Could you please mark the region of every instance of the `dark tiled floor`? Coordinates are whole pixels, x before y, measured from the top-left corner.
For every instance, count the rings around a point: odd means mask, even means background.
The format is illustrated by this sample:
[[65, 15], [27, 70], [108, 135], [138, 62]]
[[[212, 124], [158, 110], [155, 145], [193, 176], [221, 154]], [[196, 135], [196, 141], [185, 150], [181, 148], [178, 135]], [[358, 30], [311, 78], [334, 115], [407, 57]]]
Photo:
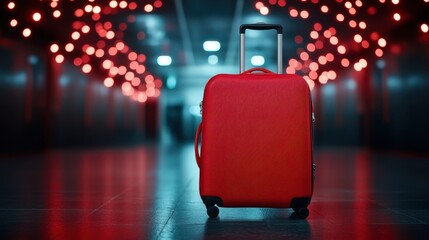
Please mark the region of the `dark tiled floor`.
[[310, 215], [307, 220], [290, 219], [291, 209], [265, 209], [253, 208], [221, 209], [219, 218], [212, 220], [208, 219], [198, 192], [198, 169], [195, 162], [191, 145], [179, 146], [146, 146], [112, 149], [55, 151], [44, 154], [0, 158], [0, 239], [219, 239], [429, 239], [429, 158], [403, 155], [374, 153], [357, 149], [323, 149], [316, 152], [317, 173], [314, 198], [310, 206]]

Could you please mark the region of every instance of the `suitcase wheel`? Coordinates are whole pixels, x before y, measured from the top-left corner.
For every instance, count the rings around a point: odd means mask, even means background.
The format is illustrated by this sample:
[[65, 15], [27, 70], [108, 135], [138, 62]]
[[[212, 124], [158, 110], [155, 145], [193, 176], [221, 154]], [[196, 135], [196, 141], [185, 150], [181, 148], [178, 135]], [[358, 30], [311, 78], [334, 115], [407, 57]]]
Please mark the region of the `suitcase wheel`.
[[216, 218], [218, 216], [219, 212], [219, 208], [215, 206], [209, 206], [211, 207], [207, 207], [207, 213], [210, 218]]
[[308, 208], [304, 207], [300, 208], [293, 208], [294, 212], [295, 210], [294, 214], [297, 218], [304, 219], [305, 219], [309, 216], [309, 212]]

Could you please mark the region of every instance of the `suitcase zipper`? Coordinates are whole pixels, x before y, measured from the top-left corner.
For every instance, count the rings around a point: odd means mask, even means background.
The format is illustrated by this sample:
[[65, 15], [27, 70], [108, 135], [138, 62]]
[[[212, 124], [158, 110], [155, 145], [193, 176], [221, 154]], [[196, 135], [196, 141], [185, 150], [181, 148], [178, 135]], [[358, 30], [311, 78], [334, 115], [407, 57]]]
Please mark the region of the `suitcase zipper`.
[[203, 109], [202, 105], [203, 107], [203, 101], [201, 101], [199, 105], [200, 111], [200, 115], [202, 115]]

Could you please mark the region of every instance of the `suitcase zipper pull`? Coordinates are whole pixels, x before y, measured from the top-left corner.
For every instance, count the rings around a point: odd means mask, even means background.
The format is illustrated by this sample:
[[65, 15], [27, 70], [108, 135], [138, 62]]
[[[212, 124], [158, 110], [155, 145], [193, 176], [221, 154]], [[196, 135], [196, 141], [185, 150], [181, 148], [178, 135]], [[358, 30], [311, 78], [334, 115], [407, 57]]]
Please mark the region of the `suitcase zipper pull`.
[[201, 101], [199, 105], [200, 109], [200, 115], [202, 115], [203, 110], [202, 105], [203, 107], [203, 101]]

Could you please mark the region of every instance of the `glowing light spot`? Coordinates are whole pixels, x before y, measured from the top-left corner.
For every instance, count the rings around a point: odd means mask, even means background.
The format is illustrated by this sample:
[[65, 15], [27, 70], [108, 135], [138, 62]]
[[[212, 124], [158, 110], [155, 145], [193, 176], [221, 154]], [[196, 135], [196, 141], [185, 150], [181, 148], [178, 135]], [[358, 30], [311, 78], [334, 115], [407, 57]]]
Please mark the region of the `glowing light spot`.
[[339, 41], [337, 37], [333, 36], [329, 39], [331, 44], [333, 45], [337, 45]]
[[356, 34], [355, 36], [354, 34], [354, 41], [358, 43], [361, 43], [362, 41], [363, 40], [361, 35], [360, 34]]
[[139, 74], [143, 74], [146, 70], [145, 66], [143, 65], [139, 65], [136, 70], [137, 73]]
[[12, 19], [10, 22], [10, 26], [12, 27], [16, 27], [18, 25], [18, 21], [16, 19]]
[[319, 64], [324, 65], [327, 63], [327, 60], [325, 56], [320, 56], [318, 59]]
[[359, 61], [359, 65], [360, 64], [362, 68], [366, 68], [367, 66], [367, 61], [364, 59], [360, 59]]
[[362, 7], [363, 6], [363, 2], [359, 0], [357, 0], [355, 3], [356, 6], [358, 7]]
[[346, 3], [345, 1], [345, 6], [348, 10], [349, 9], [352, 7], [352, 3], [348, 1]]
[[129, 82], [124, 82], [121, 87], [123, 92], [128, 92], [132, 90], [130, 89], [134, 89], [133, 88]]
[[315, 42], [316, 49], [322, 49], [324, 46], [323, 42], [320, 40], [319, 40]]
[[123, 9], [127, 7], [128, 5], [129, 4], [125, 1], [121, 1], [119, 4], [119, 7]]
[[386, 40], [384, 38], [380, 38], [378, 41], [379, 46], [381, 47], [385, 47], [387, 44]]
[[142, 83], [141, 82], [140, 78], [136, 77], [132, 80], [131, 79], [131, 83], [132, 85], [137, 87], [138, 86]]
[[118, 2], [114, 0], [112, 1], [110, 1], [109, 6], [112, 8], [116, 8], [118, 6]]
[[121, 75], [125, 75], [127, 72], [127, 68], [124, 66], [119, 66], [118, 70], [118, 74]]
[[99, 6], [94, 6], [92, 10], [92, 11], [94, 14], [98, 14], [101, 13], [101, 7]]
[[91, 72], [92, 68], [90, 64], [85, 64], [84, 66], [83, 64], [82, 70], [84, 73], [88, 73]]
[[321, 10], [323, 13], [327, 13], [329, 10], [329, 8], [325, 5], [324, 4], [321, 8]]
[[343, 14], [337, 14], [336, 19], [338, 20], [336, 21], [343, 22], [345, 18]]
[[344, 67], [348, 67], [350, 65], [350, 61], [347, 59], [345, 58], [341, 60], [341, 65]]
[[319, 82], [322, 84], [326, 84], [328, 81], [329, 80], [327, 76], [326, 77], [326, 73], [319, 76]]
[[153, 75], [150, 75], [150, 74], [145, 77], [145, 82], [148, 83], [155, 81], [154, 80], [154, 79]]
[[114, 66], [109, 69], [109, 73], [111, 76], [115, 76], [119, 73], [119, 69], [116, 67]]
[[318, 75], [316, 71], [310, 71], [309, 75], [310, 79], [315, 80], [318, 78]]
[[55, 61], [59, 64], [63, 62], [64, 60], [64, 56], [60, 54], [55, 57]]
[[319, 35], [317, 31], [311, 31], [310, 36], [311, 38], [316, 39], [320, 36]]
[[95, 52], [95, 56], [99, 58], [103, 57], [105, 53], [106, 52], [102, 49], [97, 49]]
[[369, 48], [369, 42], [367, 40], [363, 40], [361, 44], [363, 48], [366, 48], [364, 49]]
[[102, 66], [105, 70], [106, 68], [106, 70], [111, 68], [112, 66], [113, 68], [113, 62], [110, 60], [107, 59], [103, 61]]
[[75, 66], [79, 66], [82, 65], [83, 62], [81, 58], [75, 58], [73, 62]]
[[424, 33], [427, 33], [429, 31], [429, 27], [428, 24], [424, 23], [425, 24], [421, 24], [420, 29], [421, 27], [421, 31]]
[[71, 38], [74, 40], [78, 40], [80, 37], [80, 33], [76, 31], [72, 33]]
[[31, 29], [27, 28], [25, 28], [22, 32], [23, 36], [25, 37], [29, 37], [30, 36], [32, 32], [31, 33]]
[[352, 7], [352, 8], [349, 9], [349, 14], [351, 15], [355, 15], [356, 13], [356, 9]]
[[333, 35], [332, 34], [329, 30], [325, 30], [323, 35], [324, 35], [325, 38], [329, 38]]
[[137, 53], [133, 52], [130, 52], [128, 55], [128, 59], [131, 61], [135, 61], [136, 60], [138, 56]]
[[295, 9], [290, 9], [289, 13], [291, 17], [295, 17], [294, 18], [298, 16], [299, 14], [297, 10]]
[[392, 0], [392, 3], [396, 5], [399, 4], [400, 1], [398, 0]]
[[301, 60], [305, 61], [309, 59], [309, 54], [306, 52], [301, 52], [300, 56]]
[[87, 48], [86, 49], [86, 53], [89, 55], [93, 55], [95, 52], [95, 48], [91, 46]]
[[367, 26], [365, 22], [361, 21], [360, 23], [359, 21], [359, 27], [362, 29], [366, 29], [366, 25]]
[[314, 29], [317, 31], [321, 31], [322, 29], [322, 25], [321, 24], [317, 22], [317, 23], [314, 24]]
[[340, 44], [337, 48], [338, 53], [343, 54], [347, 53], [346, 52], [346, 50], [345, 46], [341, 45]]
[[90, 27], [88, 25], [84, 25], [81, 29], [82, 32], [84, 33], [88, 33], [90, 31]]
[[355, 28], [357, 25], [356, 21], [352, 20], [350, 22], [349, 20], [349, 25], [351, 28]]
[[125, 79], [128, 81], [132, 81], [133, 80], [135, 76], [133, 72], [127, 72], [125, 75]]
[[309, 12], [305, 10], [302, 10], [300, 13], [300, 17], [304, 19], [307, 19], [309, 16]]
[[398, 13], [396, 13], [393, 15], [393, 19], [396, 21], [400, 21], [401, 17], [402, 16]]
[[137, 95], [137, 101], [138, 101], [142, 103], [146, 102], [147, 101], [147, 97], [145, 93], [143, 92], [139, 92]]
[[154, 7], [157, 8], [161, 8], [163, 4], [162, 1], [158, 0], [156, 0], [154, 3]]
[[116, 55], [118, 51], [117, 48], [113, 47], [110, 47], [108, 51], [109, 55], [114, 56]]
[[11, 10], [15, 8], [15, 6], [16, 6], [14, 2], [9, 2], [8, 4], [8, 8]]
[[354, 65], [354, 69], [357, 71], [361, 71], [362, 70], [362, 66], [358, 63], [355, 63]]
[[313, 43], [309, 43], [308, 45], [307, 43], [307, 50], [310, 52], [314, 52], [316, 49], [315, 45]]
[[56, 10], [53, 12], [53, 16], [56, 18], [59, 18], [61, 15], [61, 11], [60, 10]]
[[32, 17], [34, 21], [38, 22], [39, 21], [41, 20], [42, 16], [39, 12], [35, 12]]
[[141, 63], [145, 62], [146, 60], [146, 56], [143, 54], [139, 54], [137, 60]]
[[56, 8], [58, 4], [58, 2], [54, 1], [53, 2], [52, 1], [50, 5], [51, 7], [52, 8]]
[[115, 37], [115, 33], [112, 31], [108, 31], [106, 34], [106, 38], [109, 39], [113, 39]]
[[311, 62], [309, 65], [310, 70], [315, 71], [317, 71], [319, 69], [319, 65], [315, 62]]
[[151, 4], [147, 4], [146, 6], [145, 4], [144, 11], [147, 12], [148, 12], [148, 13], [153, 11], [153, 6]]
[[372, 32], [370, 36], [371, 40], [375, 41], [379, 39], [379, 34], [376, 32]]
[[289, 74], [295, 74], [296, 72], [294, 68], [290, 66], [289, 65], [286, 69], [286, 73]]
[[88, 13], [91, 12], [92, 12], [93, 8], [91, 4], [90, 6], [89, 4], [85, 6], [84, 11]]
[[59, 48], [58, 44], [53, 44], [50, 46], [50, 50], [53, 54], [54, 53], [58, 52]]
[[269, 9], [268, 8], [264, 6], [264, 8], [263, 6], [260, 10], [260, 13], [263, 15], [267, 15], [269, 13]]
[[258, 11], [259, 10], [263, 7], [264, 7], [264, 4], [261, 2], [257, 2], [255, 3], [255, 7]]
[[108, 77], [104, 79], [104, 85], [109, 88], [113, 86], [114, 84], [114, 80], [112, 78]]
[[85, 12], [81, 9], [77, 9], [77, 11], [76, 9], [74, 13], [76, 17], [82, 17], [84, 13]]
[[327, 55], [326, 53], [326, 58], [328, 62], [333, 62], [334, 60], [335, 59], [333, 54], [332, 53], [328, 53]]
[[382, 57], [383, 55], [383, 50], [379, 48], [375, 50], [375, 55], [378, 57]]
[[335, 80], [337, 76], [336, 72], [332, 70], [330, 70], [327, 74], [328, 79], [331, 80]]

